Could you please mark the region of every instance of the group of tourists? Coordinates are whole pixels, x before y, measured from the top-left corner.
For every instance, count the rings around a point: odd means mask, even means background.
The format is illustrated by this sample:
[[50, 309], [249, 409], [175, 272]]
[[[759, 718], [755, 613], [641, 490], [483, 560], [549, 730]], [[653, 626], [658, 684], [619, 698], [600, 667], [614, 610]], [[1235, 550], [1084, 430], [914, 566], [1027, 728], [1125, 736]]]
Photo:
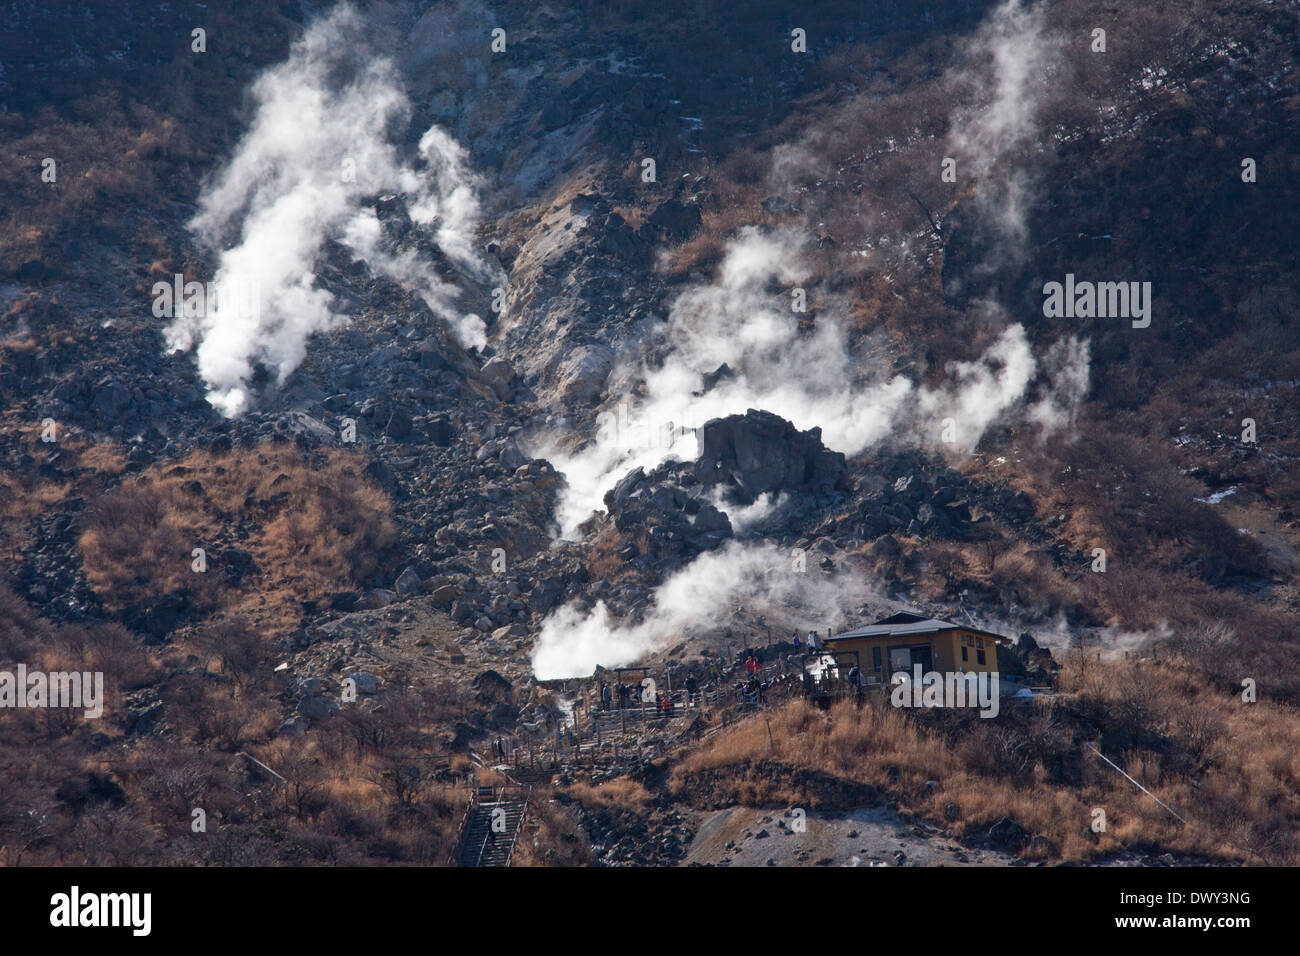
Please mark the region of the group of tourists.
[[806, 641], [801, 642], [800, 638], [797, 631], [793, 632], [790, 642], [797, 654], [805, 645], [809, 652], [814, 652], [819, 649], [819, 640], [816, 631], [810, 630], [807, 635]]
[[639, 696], [636, 692], [638, 689], [635, 685], [627, 683], [619, 683], [613, 690], [608, 682], [601, 682], [599, 691], [600, 701], [600, 709], [606, 711], [614, 709], [614, 697], [617, 696], [617, 706], [620, 710], [635, 706], [640, 703]]
[[[763, 702], [774, 687], [783, 687], [793, 681], [802, 680], [807, 691], [816, 692], [823, 686], [823, 678], [810, 678], [809, 674], [764, 676], [763, 652], [776, 653], [782, 649], [778, 646], [764, 649], [744, 647], [735, 660], [744, 668], [745, 678], [733, 684], [739, 699], [754, 702]], [[598, 688], [599, 710], [606, 711], [645, 707], [666, 714], [671, 714], [675, 706], [671, 696], [654, 692], [653, 700], [643, 700], [639, 683], [602, 681]], [[810, 629], [804, 638], [795, 630], [786, 646], [794, 651], [794, 657], [823, 650], [826, 646], [815, 630]], [[679, 702], [687, 706], [696, 706], [701, 693], [701, 680], [691, 673], [682, 681], [683, 699]], [[724, 661], [714, 660], [709, 663], [705, 682], [717, 687], [723, 685], [727, 668]], [[849, 674], [850, 682], [858, 679], [855, 667]]]

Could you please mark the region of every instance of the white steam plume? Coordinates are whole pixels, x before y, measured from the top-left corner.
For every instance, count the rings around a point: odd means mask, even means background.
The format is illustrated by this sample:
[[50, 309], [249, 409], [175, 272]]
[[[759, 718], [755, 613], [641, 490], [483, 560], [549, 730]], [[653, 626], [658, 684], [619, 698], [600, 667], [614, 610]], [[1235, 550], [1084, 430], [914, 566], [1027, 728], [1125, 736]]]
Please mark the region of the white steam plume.
[[1028, 419], [1042, 426], [1044, 434], [1072, 430], [1089, 387], [1090, 353], [1089, 341], [1072, 336], [1058, 341], [1051, 346], [1040, 364], [1048, 382], [1047, 393], [1028, 410]]
[[404, 193], [413, 222], [432, 228], [441, 250], [469, 276], [482, 279], [490, 270], [473, 252], [473, 236], [478, 214], [476, 180], [468, 168], [464, 150], [436, 126], [422, 135], [414, 159], [403, 158], [396, 144], [409, 124], [412, 109], [392, 62], [376, 54], [366, 39], [366, 21], [347, 3], [308, 29], [285, 62], [263, 74], [253, 86], [256, 114], [232, 158], [205, 190], [190, 229], [211, 245], [222, 249], [214, 279], [217, 289], [251, 290], [251, 300], [227, 295], [200, 315], [179, 315], [165, 332], [171, 350], [197, 348], [198, 369], [208, 388], [209, 401], [229, 417], [248, 409], [249, 382], [257, 365], [269, 367], [281, 384], [303, 360], [310, 335], [347, 322], [333, 307], [333, 294], [315, 285], [314, 266], [327, 239], [342, 242], [373, 269], [420, 293], [433, 311], [451, 325], [463, 345], [482, 345], [484, 324], [476, 317], [459, 315], [450, 306], [457, 292], [414, 255], [392, 256], [380, 248], [380, 223], [363, 201], [384, 193]]
[[[604, 417], [597, 440], [571, 454], [555, 446], [538, 450], [563, 472], [570, 483], [558, 516], [567, 535], [601, 502], [603, 493], [634, 466], [652, 467], [670, 456], [691, 459], [698, 454], [693, 429], [712, 418], [760, 407], [783, 416], [802, 429], [820, 426], [827, 446], [851, 455], [890, 439], [973, 450], [989, 427], [1015, 413], [1049, 432], [1071, 426], [1088, 387], [1088, 345], [1073, 338], [1056, 343], [1037, 361], [1021, 324], [1009, 324], [977, 360], [949, 364], [947, 382], [933, 389], [901, 375], [882, 375], [849, 350], [847, 333], [833, 306], [821, 308], [812, 331], [801, 333], [787, 297], [791, 286], [803, 284], [808, 271], [801, 257], [807, 238], [796, 231], [765, 233], [749, 227], [729, 245], [716, 282], [689, 289], [675, 301], [660, 333], [667, 347], [660, 363], [640, 369], [640, 388]], [[977, 187], [977, 210], [1005, 239], [1009, 255], [1022, 255], [1031, 180], [1018, 159], [1034, 146], [1054, 41], [1045, 38], [1041, 11], [1016, 0], [1006, 0], [979, 31], [969, 51], [972, 63], [957, 79], [970, 87], [979, 106], [953, 117], [951, 146]], [[735, 544], [701, 556], [658, 588], [653, 607], [639, 624], [623, 626], [611, 621], [604, 603], [585, 615], [570, 604], [546, 619], [534, 653], [534, 670], [542, 678], [588, 674], [597, 663], [613, 666], [638, 660], [681, 638], [686, 630], [723, 617], [735, 603], [756, 606], [783, 599], [752, 569], [765, 566], [763, 549]], [[851, 607], [853, 586], [843, 577], [818, 582], [829, 590], [818, 598], [826, 608]], [[813, 161], [806, 154], [777, 151], [771, 176], [778, 182]], [[1028, 408], [1030, 388], [1037, 378], [1047, 379]], [[627, 364], [610, 381], [635, 381]], [[732, 372], [706, 387], [724, 362]], [[786, 576], [798, 588], [808, 576]]]
[[1024, 239], [1030, 195], [1027, 174], [1017, 162], [1031, 146], [1037, 131], [1037, 118], [1048, 91], [1047, 75], [1054, 44], [1044, 36], [1042, 7], [1026, 7], [1022, 0], [1008, 0], [996, 9], [972, 39], [967, 52], [975, 62], [961, 79], [974, 88], [971, 97], [981, 105], [960, 112], [953, 118], [950, 142], [960, 166], [972, 176], [977, 186], [977, 203], [981, 216], [998, 227], [1003, 236], [1018, 243]]
[[[573, 454], [553, 445], [534, 450], [565, 475], [569, 486], [558, 510], [561, 529], [568, 535], [602, 502], [603, 494], [634, 466], [651, 468], [672, 456], [688, 461], [698, 455], [694, 430], [712, 418], [759, 408], [778, 414], [802, 429], [820, 426], [827, 447], [853, 455], [890, 437], [900, 441], [940, 443], [969, 453], [991, 425], [1020, 405], [1039, 368], [1021, 324], [1009, 325], [976, 361], [952, 363], [947, 385], [932, 389], [901, 375], [882, 377], [851, 352], [846, 332], [831, 308], [818, 315], [814, 331], [801, 333], [787, 290], [805, 278], [802, 250], [808, 238], [797, 232], [766, 233], [749, 226], [728, 246], [716, 283], [691, 287], [674, 302], [660, 335], [669, 346], [660, 366], [639, 369], [643, 386], [636, 401], [628, 398], [601, 418], [598, 439]], [[1031, 419], [1049, 428], [1060, 427], [1073, 412], [1058, 412], [1062, 403], [1073, 409], [1087, 382], [1087, 345], [1065, 355], [1072, 360], [1067, 381], [1053, 384]], [[706, 378], [725, 363], [733, 374], [705, 390]], [[1054, 349], [1053, 372], [1065, 361]]]
[[725, 626], [735, 609], [792, 608], [803, 620], [819, 629], [840, 627], [849, 621], [854, 610], [876, 595], [865, 582], [843, 576], [833, 581], [814, 572], [800, 573], [793, 569], [790, 553], [770, 543], [746, 544], [730, 540], [723, 548], [703, 554], [663, 582], [640, 623], [621, 625], [613, 621], [603, 601], [585, 614], [570, 603], [548, 616], [537, 639], [532, 656], [532, 669], [538, 679], [547, 680], [591, 675], [597, 665], [611, 667], [633, 663], [682, 639], [687, 633]]

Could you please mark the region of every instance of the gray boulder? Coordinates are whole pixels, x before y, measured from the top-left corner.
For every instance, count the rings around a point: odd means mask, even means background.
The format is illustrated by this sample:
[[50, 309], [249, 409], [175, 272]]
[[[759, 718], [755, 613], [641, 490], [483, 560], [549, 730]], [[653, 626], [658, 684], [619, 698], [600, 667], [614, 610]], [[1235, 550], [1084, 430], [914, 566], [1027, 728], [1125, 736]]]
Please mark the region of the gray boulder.
[[559, 389], [562, 400], [567, 404], [588, 404], [598, 399], [614, 366], [614, 353], [609, 347], [601, 345], [586, 345], [578, 347], [566, 360], [559, 370]]
[[498, 356], [488, 360], [481, 370], [480, 375], [482, 380], [493, 389], [499, 399], [503, 401], [510, 401], [513, 397], [513, 391], [512, 383], [515, 377], [515, 371], [512, 365], [506, 360]]
[[109, 380], [101, 383], [95, 389], [92, 401], [91, 409], [96, 418], [104, 422], [112, 422], [126, 415], [133, 402], [131, 391], [118, 382]]
[[528, 460], [519, 449], [516, 443], [512, 441], [506, 444], [502, 449], [498, 457], [498, 460], [502, 466], [512, 471], [527, 464]]
[[339, 710], [341, 705], [332, 698], [322, 695], [304, 696], [298, 703], [295, 713], [310, 719], [322, 719]]
[[703, 426], [700, 455], [695, 467], [696, 477], [704, 484], [725, 484], [730, 486], [732, 495], [742, 503], [751, 503], [761, 494], [779, 491], [821, 493], [830, 491], [843, 484], [847, 471], [845, 455], [827, 449], [822, 445], [820, 428], [798, 431], [789, 421], [769, 412], [751, 409], [744, 414], [711, 420]]
[[355, 688], [358, 694], [369, 696], [377, 694], [378, 692], [381, 679], [375, 675], [369, 672], [359, 671], [347, 676], [355, 682]]
[[408, 596], [418, 592], [422, 583], [420, 576], [413, 567], [408, 566], [401, 573], [395, 581], [394, 587], [399, 595]]

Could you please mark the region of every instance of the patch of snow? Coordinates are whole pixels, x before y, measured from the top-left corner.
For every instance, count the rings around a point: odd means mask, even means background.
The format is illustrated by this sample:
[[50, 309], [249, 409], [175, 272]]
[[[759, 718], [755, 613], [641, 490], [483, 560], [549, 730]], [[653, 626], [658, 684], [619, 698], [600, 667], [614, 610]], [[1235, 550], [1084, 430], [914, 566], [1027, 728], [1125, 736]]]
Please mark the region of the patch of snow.
[[1236, 493], [1238, 489], [1237, 485], [1223, 491], [1213, 493], [1207, 497], [1193, 499], [1198, 502], [1212, 504], [1218, 504], [1230, 496]]

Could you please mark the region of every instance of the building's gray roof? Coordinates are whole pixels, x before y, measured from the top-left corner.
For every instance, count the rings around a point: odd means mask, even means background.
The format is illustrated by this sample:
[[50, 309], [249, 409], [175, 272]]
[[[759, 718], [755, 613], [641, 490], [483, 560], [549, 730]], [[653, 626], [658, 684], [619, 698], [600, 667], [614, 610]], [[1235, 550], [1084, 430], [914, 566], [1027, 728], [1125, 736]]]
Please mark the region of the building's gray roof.
[[895, 617], [918, 618], [914, 620], [896, 620], [889, 623], [879, 623], [841, 633], [829, 638], [830, 641], [889, 636], [927, 635], [957, 629], [994, 638], [1002, 637], [997, 634], [967, 625], [958, 624], [931, 618], [919, 618], [919, 615], [896, 615]]

